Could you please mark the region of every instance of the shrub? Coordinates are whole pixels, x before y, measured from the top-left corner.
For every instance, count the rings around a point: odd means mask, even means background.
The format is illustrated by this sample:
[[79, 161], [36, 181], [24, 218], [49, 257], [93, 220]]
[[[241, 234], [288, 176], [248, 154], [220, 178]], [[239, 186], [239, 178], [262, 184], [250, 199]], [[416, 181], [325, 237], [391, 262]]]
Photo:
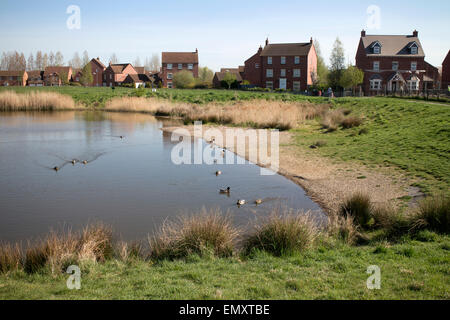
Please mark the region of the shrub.
[[310, 214], [286, 212], [281, 214], [275, 211], [268, 218], [264, 219], [260, 223], [256, 225], [254, 232], [249, 235], [244, 239], [243, 246], [245, 254], [250, 254], [255, 250], [259, 250], [268, 252], [276, 256], [288, 255], [306, 250], [313, 246], [320, 233]]
[[374, 220], [374, 227], [382, 229], [385, 231], [385, 235], [389, 238], [397, 238], [409, 233], [415, 230], [413, 223], [412, 217], [397, 210], [392, 206], [387, 205], [374, 207], [372, 211], [372, 216]]
[[6, 273], [18, 269], [21, 265], [22, 252], [19, 245], [4, 244], [0, 244], [0, 273]]
[[355, 116], [350, 116], [352, 117], [347, 117], [342, 120], [341, 123], [342, 127], [345, 129], [353, 128], [356, 127], [360, 126], [363, 122], [363, 119], [359, 117]]
[[372, 211], [373, 207], [369, 196], [361, 193], [356, 193], [344, 201], [341, 205], [339, 211], [341, 215], [345, 217], [349, 216], [353, 217], [356, 224], [364, 228], [369, 227], [373, 222], [372, 215]]
[[108, 226], [101, 223], [96, 224], [87, 226], [82, 232], [79, 244], [78, 258], [82, 261], [85, 260], [96, 262], [100, 261], [101, 262], [107, 260], [113, 256], [112, 236], [112, 229]]
[[445, 233], [450, 233], [450, 197], [447, 195], [442, 194], [432, 197], [426, 198], [419, 203], [417, 218], [417, 224], [422, 224], [426, 228], [435, 231]]
[[336, 131], [341, 123], [344, 117], [343, 111], [339, 109], [337, 110], [330, 110], [323, 115], [322, 119], [321, 124], [323, 128], [328, 130], [329, 132]]
[[327, 217], [326, 228], [328, 236], [343, 242], [349, 245], [355, 244], [359, 236], [358, 228], [359, 227], [355, 226], [353, 217], [349, 216], [345, 216], [340, 215], [335, 212], [330, 212]]
[[211, 252], [215, 255], [221, 257], [231, 256], [233, 252], [234, 244], [239, 234], [239, 230], [234, 227], [229, 216], [224, 216], [218, 211], [207, 211], [204, 209], [199, 215], [195, 215], [179, 218], [173, 222], [166, 222], [161, 228], [157, 234], [149, 238], [150, 252], [150, 258], [157, 260], [185, 258], [193, 254], [201, 256]]
[[194, 77], [192, 73], [186, 70], [184, 70], [174, 74], [173, 78], [173, 82], [176, 88], [181, 89], [191, 88], [194, 87], [195, 83]]

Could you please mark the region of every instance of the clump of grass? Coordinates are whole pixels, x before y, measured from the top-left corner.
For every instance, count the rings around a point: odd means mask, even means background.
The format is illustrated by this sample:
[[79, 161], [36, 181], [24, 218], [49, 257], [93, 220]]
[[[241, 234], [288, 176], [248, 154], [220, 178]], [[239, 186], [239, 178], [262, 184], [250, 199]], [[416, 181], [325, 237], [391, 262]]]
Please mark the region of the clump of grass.
[[327, 145], [327, 142], [322, 140], [318, 140], [320, 141], [317, 141], [311, 145], [311, 149], [312, 147], [313, 149], [323, 147]]
[[201, 214], [181, 217], [173, 222], [166, 222], [155, 236], [149, 237], [150, 253], [151, 258], [157, 260], [185, 258], [193, 254], [201, 256], [211, 252], [216, 256], [223, 257], [227, 257], [233, 255], [234, 244], [239, 234], [239, 230], [234, 227], [229, 216], [223, 216], [218, 210], [206, 211], [204, 208]]
[[372, 214], [373, 206], [369, 196], [365, 194], [358, 192], [346, 199], [341, 205], [339, 209], [339, 212], [342, 216], [347, 217], [349, 216], [352, 217], [357, 225], [363, 228], [366, 228], [373, 224]]
[[369, 133], [369, 129], [365, 128], [362, 128], [358, 133], [358, 135], [364, 135]]
[[20, 247], [18, 244], [14, 245], [3, 243], [0, 246], [0, 273], [5, 273], [16, 270], [20, 268], [22, 263], [22, 252]]
[[336, 109], [338, 110], [330, 110], [323, 115], [321, 122], [322, 127], [328, 131], [328, 132], [332, 132], [337, 130], [342, 122], [344, 118], [344, 114], [342, 110], [340, 109]]
[[25, 257], [23, 267], [25, 272], [30, 274], [35, 273], [44, 268], [48, 260], [49, 252], [48, 254], [48, 249], [44, 242], [41, 242], [34, 246], [28, 248], [25, 253]]
[[19, 94], [13, 91], [0, 92], [0, 111], [44, 111], [67, 110], [71, 110], [75, 109], [75, 103], [72, 97], [54, 92], [39, 92], [35, 91], [23, 94]]
[[133, 242], [130, 244], [126, 242], [121, 242], [117, 244], [116, 249], [116, 256], [117, 256], [124, 262], [128, 262], [131, 260], [145, 259], [144, 250], [143, 245], [139, 242]]
[[435, 196], [427, 198], [423, 200], [419, 203], [416, 223], [428, 229], [439, 232], [446, 233], [450, 233], [450, 198], [448, 195], [440, 194]]
[[357, 116], [351, 116], [343, 119], [340, 124], [344, 129], [355, 128], [353, 127], [358, 127], [363, 124], [363, 119]]
[[354, 222], [354, 218], [350, 216], [343, 216], [333, 211], [328, 214], [327, 219], [326, 225], [327, 235], [332, 238], [339, 240], [349, 245], [355, 244], [360, 234], [357, 227]]
[[284, 212], [280, 214], [278, 211], [274, 211], [269, 217], [264, 219], [256, 225], [255, 230], [244, 239], [243, 244], [244, 253], [250, 254], [255, 250], [259, 250], [268, 252], [276, 256], [290, 255], [296, 252], [301, 252], [313, 247], [320, 234], [320, 231], [313, 220], [310, 214], [300, 213]]
[[108, 226], [101, 223], [96, 224], [87, 226], [82, 232], [79, 244], [78, 258], [82, 261], [102, 262], [112, 257], [113, 255], [112, 234], [112, 229]]

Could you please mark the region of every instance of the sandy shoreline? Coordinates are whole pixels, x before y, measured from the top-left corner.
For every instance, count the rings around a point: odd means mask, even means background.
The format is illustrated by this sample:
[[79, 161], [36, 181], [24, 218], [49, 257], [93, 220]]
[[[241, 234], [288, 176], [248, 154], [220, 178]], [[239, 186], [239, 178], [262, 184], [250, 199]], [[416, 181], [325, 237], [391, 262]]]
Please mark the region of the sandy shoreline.
[[[279, 168], [278, 173], [289, 179], [302, 187], [310, 198], [317, 203], [327, 212], [335, 212], [338, 208], [343, 199], [356, 192], [360, 191], [370, 195], [373, 202], [377, 204], [399, 203], [398, 198], [408, 196], [415, 196], [406, 177], [397, 172], [381, 168], [374, 169], [352, 163], [337, 162], [319, 155], [316, 150], [306, 150], [293, 144], [293, 134], [286, 132], [280, 132], [280, 149]], [[188, 130], [191, 135], [208, 141], [211, 137], [204, 137], [205, 132], [209, 129], [220, 130], [225, 138], [225, 129], [237, 129], [223, 126], [203, 126], [203, 132], [194, 135], [194, 127], [192, 126], [168, 127], [160, 129], [169, 133], [181, 128]], [[227, 149], [248, 160], [250, 152], [257, 151], [249, 149], [248, 142], [245, 146], [245, 151], [237, 145]], [[226, 139], [223, 141], [215, 140], [215, 144], [222, 148], [226, 147]], [[265, 165], [258, 158], [257, 165], [264, 167]]]

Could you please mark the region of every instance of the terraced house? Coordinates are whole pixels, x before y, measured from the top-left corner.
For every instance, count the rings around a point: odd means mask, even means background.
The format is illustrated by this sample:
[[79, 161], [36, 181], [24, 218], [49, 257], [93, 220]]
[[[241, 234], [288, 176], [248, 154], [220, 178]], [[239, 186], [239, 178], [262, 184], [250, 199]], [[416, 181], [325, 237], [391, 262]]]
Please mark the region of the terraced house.
[[161, 77], [163, 82], [163, 86], [167, 88], [174, 88], [175, 86], [173, 82], [173, 76], [178, 72], [185, 70], [192, 72], [194, 78], [198, 78], [199, 68], [198, 49], [194, 52], [162, 52], [162, 62]]
[[0, 71], [0, 86], [26, 86], [28, 75], [26, 71]]
[[245, 62], [244, 75], [244, 80], [249, 81], [251, 85], [272, 89], [280, 89], [296, 91], [306, 91], [313, 83], [314, 75], [317, 74], [317, 54], [312, 39], [308, 42], [304, 43], [292, 43], [270, 44], [267, 38], [264, 48], [260, 47], [256, 54], [254, 55]]
[[72, 80], [72, 74], [73, 72], [72, 67], [68, 66], [53, 66], [49, 67], [46, 67], [44, 73], [44, 82], [45, 86], [59, 86], [67, 84]]
[[442, 89], [450, 91], [450, 49], [442, 65]]
[[103, 86], [112, 87], [121, 85], [129, 75], [136, 75], [138, 74], [134, 67], [130, 63], [120, 64], [112, 64], [110, 63], [103, 73]]
[[363, 29], [361, 36], [359, 45], [356, 56], [356, 66], [364, 71], [365, 75], [364, 79], [363, 88], [365, 95], [374, 95], [382, 93], [400, 93], [405, 92], [418, 93], [425, 89], [434, 87], [435, 83], [434, 74], [436, 70], [433, 66], [425, 62], [425, 54], [419, 39], [417, 30], [410, 35], [367, 35]]

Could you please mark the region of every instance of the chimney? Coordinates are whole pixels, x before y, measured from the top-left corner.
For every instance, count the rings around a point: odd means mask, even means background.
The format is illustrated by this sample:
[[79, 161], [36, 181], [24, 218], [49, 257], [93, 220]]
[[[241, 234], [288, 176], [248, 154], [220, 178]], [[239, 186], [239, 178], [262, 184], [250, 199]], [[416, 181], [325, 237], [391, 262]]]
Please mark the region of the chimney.
[[263, 50], [261, 44], [258, 50], [258, 53], [261, 53], [262, 51]]
[[313, 38], [311, 37], [310, 42], [312, 45], [313, 42]]
[[363, 30], [361, 32], [361, 37], [366, 37], [366, 32], [367, 31]]
[[413, 37], [418, 37], [418, 32], [419, 31], [415, 30], [413, 32]]
[[265, 42], [266, 47], [269, 43], [269, 39], [267, 38]]
[[198, 53], [198, 49], [197, 47], [195, 52]]

